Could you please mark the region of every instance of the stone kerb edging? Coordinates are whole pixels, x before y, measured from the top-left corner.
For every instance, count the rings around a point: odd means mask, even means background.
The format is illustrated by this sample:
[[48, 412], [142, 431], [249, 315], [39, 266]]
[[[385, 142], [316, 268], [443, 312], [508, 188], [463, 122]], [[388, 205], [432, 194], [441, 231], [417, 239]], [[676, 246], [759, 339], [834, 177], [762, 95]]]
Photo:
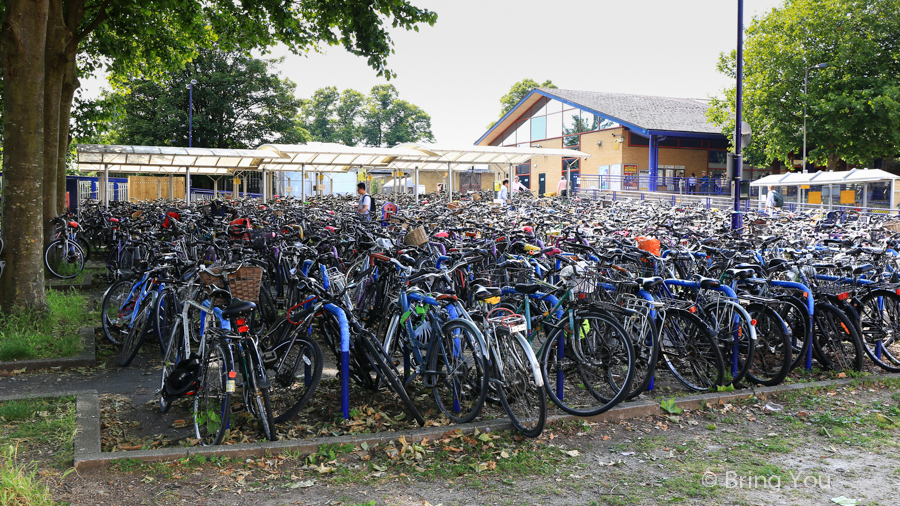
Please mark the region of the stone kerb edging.
[[[96, 392], [79, 394], [76, 408], [78, 428], [75, 441], [74, 466], [78, 471], [104, 469], [117, 461], [125, 458], [143, 461], [169, 461], [190, 456], [253, 457], [282, 453], [289, 450], [304, 453], [315, 453], [321, 444], [351, 444], [358, 445], [364, 442], [370, 446], [395, 440], [402, 436], [412, 443], [425, 439], [440, 439], [445, 432], [460, 430], [467, 433], [477, 428], [481, 432], [507, 430], [513, 427], [506, 418], [472, 423], [369, 434], [363, 434], [295, 440], [200, 447], [184, 447], [116, 452], [100, 452], [100, 420], [98, 396]], [[734, 400], [789, 391], [842, 385], [850, 383], [854, 379], [840, 379], [716, 393], [688, 396], [675, 398], [676, 405], [683, 409], [696, 409], [703, 405], [729, 402]], [[638, 401], [620, 405], [603, 414], [585, 418], [572, 415], [559, 415], [548, 418], [548, 424], [581, 419], [589, 421], [614, 421], [663, 414], [658, 402]], [[49, 393], [42, 396], [57, 396]]]
[[[77, 290], [83, 290], [88, 289], [92, 287], [92, 274], [90, 273], [85, 274], [81, 283], [74, 283], [76, 284], [62, 282], [56, 283], [45, 283], [45, 288], [50, 288], [56, 290], [64, 291], [73, 288]], [[65, 281], [64, 279], [59, 281]]]
[[84, 345], [82, 352], [74, 357], [60, 358], [35, 359], [15, 361], [0, 362], [0, 371], [4, 371], [8, 372], [25, 370], [26, 371], [31, 371], [54, 368], [60, 368], [64, 369], [82, 367], [93, 367], [97, 365], [96, 352], [96, 345], [94, 331], [93, 327], [86, 327], [79, 330], [79, 334], [81, 335]]

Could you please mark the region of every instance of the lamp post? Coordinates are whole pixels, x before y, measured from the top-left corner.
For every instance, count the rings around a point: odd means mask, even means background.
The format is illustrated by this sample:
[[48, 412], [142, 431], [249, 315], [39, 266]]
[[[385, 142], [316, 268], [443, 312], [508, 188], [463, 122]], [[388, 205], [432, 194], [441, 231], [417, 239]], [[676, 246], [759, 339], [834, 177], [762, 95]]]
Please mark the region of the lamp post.
[[817, 69], [826, 68], [828, 64], [826, 63], [821, 63], [805, 69], [804, 84], [804, 95], [803, 118], [803, 162], [802, 173], [808, 173], [807, 164], [807, 120], [806, 122], [807, 114], [806, 107], [807, 109], [807, 84], [809, 71]]
[[[193, 108], [192, 103], [192, 97], [193, 87], [197, 84], [197, 80], [192, 79], [186, 87], [189, 91], [189, 147], [192, 147], [192, 112]], [[186, 203], [190, 204], [190, 167], [186, 167], [185, 194], [185, 199]]]

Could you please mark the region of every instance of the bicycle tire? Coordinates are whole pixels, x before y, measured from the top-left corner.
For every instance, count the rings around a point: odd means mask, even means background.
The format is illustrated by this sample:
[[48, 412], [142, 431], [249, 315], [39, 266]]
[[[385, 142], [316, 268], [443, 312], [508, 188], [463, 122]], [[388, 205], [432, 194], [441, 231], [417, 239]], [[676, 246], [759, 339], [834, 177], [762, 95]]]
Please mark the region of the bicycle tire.
[[372, 365], [387, 382], [389, 387], [401, 400], [409, 414], [415, 419], [420, 426], [425, 426], [425, 420], [418, 409], [408, 395], [398, 376], [392, 367], [388, 363], [383, 348], [376, 342], [371, 334], [367, 332], [363, 332], [358, 337], [358, 341]]
[[791, 339], [787, 329], [787, 325], [774, 309], [761, 304], [751, 304], [746, 309], [755, 322], [757, 341], [752, 366], [749, 371], [747, 377], [752, 383], [768, 386], [773, 386], [781, 383], [790, 371], [793, 361]]
[[811, 320], [807, 306], [804, 302], [797, 298], [792, 296], [780, 296], [776, 298], [782, 303], [778, 311], [779, 315], [788, 326], [791, 332], [792, 362], [792, 370], [804, 364], [807, 353], [812, 343]]
[[203, 354], [201, 362], [200, 385], [194, 397], [192, 416], [194, 427], [194, 434], [200, 445], [207, 446], [220, 444], [229, 425], [231, 391], [233, 384], [227, 376], [233, 369], [231, 357], [229, 350], [219, 338], [208, 342]]
[[[533, 355], [528, 353], [530, 346], [521, 335], [512, 335], [506, 327], [498, 327], [496, 333], [497, 342], [496, 350], [499, 355], [492, 361], [496, 374], [492, 374], [492, 382], [500, 381], [501, 387], [497, 391], [502, 405], [514, 427], [526, 437], [535, 438], [541, 434], [546, 423], [547, 401], [542, 382], [538, 385], [531, 362]], [[502, 375], [498, 369], [502, 367]]]
[[128, 334], [123, 341], [119, 359], [119, 364], [122, 368], [128, 366], [136, 356], [147, 335], [150, 331], [152, 325], [150, 313], [156, 298], [150, 294], [141, 303], [138, 309], [138, 314], [134, 317], [131, 327], [129, 327]]
[[82, 249], [84, 253], [85, 262], [89, 261], [91, 257], [92, 251], [92, 247], [90, 243], [86, 238], [79, 234], [74, 237], [76, 241]]
[[153, 329], [156, 335], [162, 353], [165, 353], [168, 346], [168, 339], [173, 325], [178, 326], [179, 322], [177, 320], [180, 314], [176, 291], [170, 288], [165, 288], [159, 295], [153, 309]]
[[161, 373], [161, 382], [158, 397], [159, 408], [162, 413], [166, 413], [171, 406], [173, 399], [169, 399], [165, 394], [165, 386], [169, 375], [174, 368], [184, 358], [180, 345], [183, 344], [184, 332], [182, 325], [175, 325], [172, 329], [171, 335], [168, 338], [168, 345], [163, 357]]
[[654, 376], [659, 357], [659, 329], [655, 321], [648, 317], [648, 324], [646, 330], [637, 327], [641, 319], [626, 319], [623, 325], [631, 337], [635, 356], [635, 371], [631, 389], [625, 399], [634, 399], [647, 390]]
[[[715, 324], [710, 326], [717, 334], [716, 338], [722, 355], [726, 373], [726, 380], [729, 372], [731, 376], [730, 384], [737, 385], [746, 377], [753, 363], [753, 357], [757, 342], [751, 338], [752, 334], [751, 329], [752, 322], [747, 320], [744, 314], [737, 309], [737, 303], [730, 301], [714, 301], [703, 306], [702, 313], [710, 316], [709, 320]], [[720, 321], [731, 315], [733, 321], [729, 322]], [[735, 334], [737, 334], [737, 355], [735, 358]]]
[[721, 354], [715, 334], [700, 318], [685, 310], [679, 309], [667, 309], [660, 334], [660, 358], [676, 379], [690, 390], [697, 391], [706, 391], [723, 384], [725, 372], [724, 360]]
[[132, 292], [133, 281], [122, 280], [115, 283], [109, 287], [104, 295], [101, 306], [101, 321], [103, 330], [107, 339], [114, 344], [119, 345], [127, 334], [127, 324], [130, 320], [135, 298]]
[[85, 260], [84, 252], [77, 242], [66, 239], [59, 239], [50, 243], [44, 251], [44, 263], [49, 272], [54, 276], [61, 279], [70, 279], [74, 278], [83, 271]]
[[431, 337], [435, 341], [429, 346], [428, 367], [426, 373], [426, 384], [432, 384], [432, 393], [439, 410], [455, 423], [468, 423], [481, 413], [487, 394], [489, 377], [484, 358], [486, 354], [480, 348], [479, 341], [476, 337], [477, 330], [469, 321], [460, 319], [454, 319], [445, 323], [438, 334]]
[[269, 370], [271, 389], [270, 394], [273, 417], [276, 424], [283, 423], [292, 419], [307, 405], [317, 390], [323, 370], [324, 360], [321, 348], [315, 340], [306, 337], [306, 327], [296, 329], [270, 351], [276, 353], [275, 367]]
[[900, 372], [900, 296], [895, 292], [887, 290], [873, 290], [862, 297], [859, 301], [860, 325], [860, 336], [867, 355], [876, 365], [890, 372]]
[[570, 339], [574, 333], [568, 328], [568, 321], [565, 317], [560, 326], [553, 330], [541, 350], [539, 362], [546, 393], [554, 404], [567, 413], [579, 416], [594, 416], [609, 410], [624, 399], [630, 391], [634, 375], [634, 350], [627, 332], [614, 317], [605, 312], [589, 311], [576, 314], [574, 323], [579, 335], [579, 339]]
[[862, 370], [864, 354], [863, 347], [855, 326], [847, 317], [844, 312], [830, 304], [817, 302], [814, 311], [814, 320], [816, 331], [813, 341], [814, 350], [818, 361], [825, 367], [835, 371]]
[[263, 433], [268, 441], [273, 441], [277, 440], [277, 435], [271, 406], [270, 393], [269, 387], [263, 387], [259, 386], [263, 378], [264, 380], [265, 371], [256, 349], [249, 341], [243, 348], [247, 362], [250, 368], [248, 379], [252, 378], [250, 384], [245, 386], [245, 391], [252, 399], [251, 403], [246, 403], [250, 409], [251, 414], [255, 416], [259, 421], [262, 427]]

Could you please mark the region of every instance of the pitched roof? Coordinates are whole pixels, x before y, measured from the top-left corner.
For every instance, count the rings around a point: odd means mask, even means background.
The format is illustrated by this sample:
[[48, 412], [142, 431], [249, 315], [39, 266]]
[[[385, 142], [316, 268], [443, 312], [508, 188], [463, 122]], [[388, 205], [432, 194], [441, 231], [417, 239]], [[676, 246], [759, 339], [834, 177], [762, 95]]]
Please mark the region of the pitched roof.
[[674, 132], [687, 132], [720, 134], [723, 130], [706, 120], [706, 110], [709, 105], [699, 99], [685, 98], [655, 97], [643, 95], [630, 95], [626, 93], [606, 93], [595, 91], [561, 90], [554, 88], [539, 88], [542, 94], [552, 96], [618, 119], [620, 123], [629, 124], [649, 130], [666, 130]]
[[708, 133], [721, 134], [721, 129], [708, 121], [704, 113], [709, 105], [698, 99], [659, 97], [652, 96], [545, 88], [539, 88], [540, 93], [590, 109], [605, 116], [617, 119], [620, 123], [633, 125], [648, 130], [661, 130], [679, 132]]

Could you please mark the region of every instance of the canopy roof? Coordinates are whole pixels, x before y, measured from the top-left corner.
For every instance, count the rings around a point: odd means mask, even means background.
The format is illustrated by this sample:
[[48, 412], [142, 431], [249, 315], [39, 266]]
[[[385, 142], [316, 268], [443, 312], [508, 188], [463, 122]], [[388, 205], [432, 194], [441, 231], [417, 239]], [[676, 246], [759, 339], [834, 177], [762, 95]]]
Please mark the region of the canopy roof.
[[386, 167], [399, 157], [419, 158], [420, 154], [414, 151], [397, 148], [363, 147], [350, 146], [334, 143], [309, 143], [296, 145], [274, 144], [263, 145], [258, 149], [269, 151], [278, 155], [278, 159], [267, 162], [264, 169], [276, 171], [299, 171], [302, 167], [309, 171], [316, 172], [344, 172], [355, 167]]
[[482, 146], [466, 146], [458, 147], [427, 144], [406, 144], [391, 148], [347, 146], [333, 143], [309, 143], [300, 145], [266, 144], [255, 150], [79, 144], [77, 148], [78, 166], [80, 171], [102, 171], [107, 168], [110, 172], [178, 174], [190, 169], [191, 174], [224, 175], [244, 170], [288, 171], [343, 172], [356, 168], [403, 170], [446, 171], [448, 167], [460, 171], [469, 169], [472, 165], [518, 165], [536, 156], [557, 156], [569, 158], [588, 158], [588, 154], [576, 150]]
[[217, 175], [224, 175], [243, 170], [256, 170], [268, 160], [282, 156], [277, 153], [267, 150], [174, 147], [164, 146], [141, 146], [78, 144], [77, 149], [77, 162], [80, 171], [102, 171], [107, 168], [111, 172], [176, 174], [185, 172], [188, 166], [192, 174]]
[[519, 147], [471, 146], [457, 147], [432, 144], [404, 144], [396, 147], [400, 149], [411, 149], [420, 153], [420, 157], [416, 159], [399, 158], [391, 165], [397, 169], [406, 170], [412, 169], [445, 171], [450, 166], [453, 170], [464, 171], [475, 165], [517, 165], [525, 162], [536, 156], [557, 156], [569, 158], [586, 158], [591, 155], [580, 151], [565, 149], [554, 149]]
[[887, 182], [900, 178], [894, 175], [879, 169], [853, 169], [849, 171], [822, 171], [814, 173], [793, 173], [770, 175], [751, 182], [750, 186], [790, 186], [813, 185], [848, 184], [857, 184], [879, 182]]

